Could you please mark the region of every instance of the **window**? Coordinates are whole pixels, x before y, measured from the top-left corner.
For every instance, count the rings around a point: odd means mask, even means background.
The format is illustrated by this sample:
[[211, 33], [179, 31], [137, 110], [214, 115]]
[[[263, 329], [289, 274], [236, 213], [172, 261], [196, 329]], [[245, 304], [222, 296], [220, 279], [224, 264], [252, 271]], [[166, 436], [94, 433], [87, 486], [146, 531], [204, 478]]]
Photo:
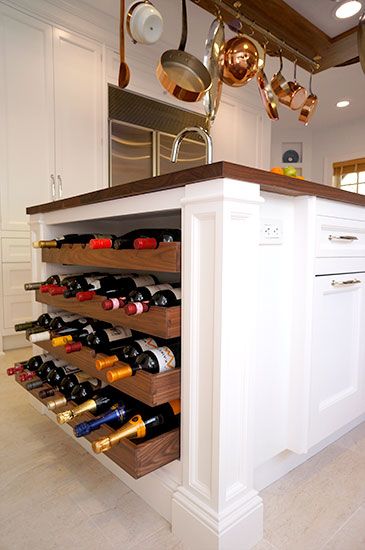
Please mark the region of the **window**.
[[333, 172], [334, 184], [335, 186], [348, 191], [365, 195], [365, 158], [361, 158], [342, 162], [333, 163]]

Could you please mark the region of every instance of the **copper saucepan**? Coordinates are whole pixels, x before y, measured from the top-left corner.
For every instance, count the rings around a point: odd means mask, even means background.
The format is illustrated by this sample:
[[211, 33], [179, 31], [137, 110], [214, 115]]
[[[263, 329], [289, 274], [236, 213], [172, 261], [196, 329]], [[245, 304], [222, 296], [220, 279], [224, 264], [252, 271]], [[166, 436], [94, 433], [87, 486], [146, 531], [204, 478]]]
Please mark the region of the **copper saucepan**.
[[310, 94], [307, 98], [304, 104], [301, 109], [299, 117], [299, 121], [303, 123], [307, 126], [315, 113], [319, 103], [318, 98], [312, 91], [312, 81], [313, 73], [311, 73], [309, 87]]
[[282, 57], [282, 53], [280, 50], [280, 65], [279, 72], [272, 77], [271, 84], [273, 90], [279, 99], [279, 102], [293, 110], [297, 110], [302, 107], [307, 98], [307, 90], [297, 82], [296, 77], [297, 62], [294, 63], [294, 81], [290, 82], [287, 81], [282, 74], [283, 62]]
[[187, 19], [186, 0], [182, 0], [182, 32], [180, 44], [178, 50], [167, 50], [162, 55], [156, 71], [157, 76], [162, 86], [172, 95], [178, 99], [189, 102], [196, 102], [202, 99], [211, 86], [212, 82], [210, 74], [205, 65], [194, 56], [186, 52], [185, 49], [187, 38]]
[[263, 64], [258, 71], [256, 76], [259, 90], [263, 104], [268, 115], [271, 120], [279, 120], [279, 116], [277, 104], [273, 91], [264, 71], [266, 60], [266, 44], [264, 47], [263, 60]]
[[228, 85], [234, 87], [239, 87], [248, 83], [251, 79], [255, 77], [259, 67], [259, 54], [254, 42], [244, 35], [240, 35], [229, 40], [225, 43], [224, 52], [221, 62], [223, 68], [222, 77], [223, 82]]

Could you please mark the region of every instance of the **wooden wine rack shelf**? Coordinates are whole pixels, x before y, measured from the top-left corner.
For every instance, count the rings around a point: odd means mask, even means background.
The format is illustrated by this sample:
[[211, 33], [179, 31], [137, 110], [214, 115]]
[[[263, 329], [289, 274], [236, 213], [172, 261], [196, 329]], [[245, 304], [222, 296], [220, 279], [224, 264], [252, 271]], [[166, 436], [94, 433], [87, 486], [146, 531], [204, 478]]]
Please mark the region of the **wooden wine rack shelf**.
[[179, 273], [181, 268], [181, 248], [180, 243], [174, 242], [172, 243], [161, 243], [156, 250], [119, 250], [109, 249], [91, 250], [88, 246], [76, 245], [64, 245], [59, 249], [42, 249], [42, 261], [57, 264], [100, 267], [152, 272], [158, 272]]
[[[179, 458], [180, 452], [180, 430], [177, 428], [145, 441], [135, 441], [125, 440], [104, 454], [133, 477], [137, 479]], [[101, 428], [85, 437], [90, 443], [114, 431], [107, 426], [102, 426]], [[26, 383], [20, 383], [17, 376], [16, 381], [29, 393], [44, 405], [46, 401], [40, 399], [38, 395], [39, 389], [30, 391], [25, 388]], [[69, 424], [71, 427], [80, 422], [89, 420], [94, 417], [90, 414], [86, 414], [79, 417]], [[57, 413], [70, 407], [68, 406], [62, 409], [58, 409]]]
[[180, 337], [181, 311], [181, 306], [166, 308], [152, 306], [149, 311], [140, 315], [132, 316], [126, 315], [123, 309], [109, 311], [105, 311], [100, 305], [104, 297], [96, 296], [91, 301], [80, 302], [75, 298], [71, 298], [67, 299], [62, 296], [52, 296], [47, 293], [41, 293], [36, 290], [36, 300], [41, 303], [88, 317], [109, 322], [115, 325], [119, 325], [133, 329], [147, 334], [165, 339]]
[[[79, 368], [90, 375], [99, 379], [151, 407], [165, 403], [171, 400], [180, 398], [180, 369], [173, 369], [172, 371], [157, 374], [153, 374], [143, 371], [139, 371], [132, 377], [112, 383], [107, 382], [106, 375], [106, 370], [98, 371], [95, 367], [95, 358], [90, 348], [84, 347], [78, 352], [67, 354], [64, 347], [53, 347], [49, 341], [37, 342], [37, 345], [54, 356], [58, 358], [66, 361], [73, 366]], [[120, 363], [116, 363], [116, 368]]]

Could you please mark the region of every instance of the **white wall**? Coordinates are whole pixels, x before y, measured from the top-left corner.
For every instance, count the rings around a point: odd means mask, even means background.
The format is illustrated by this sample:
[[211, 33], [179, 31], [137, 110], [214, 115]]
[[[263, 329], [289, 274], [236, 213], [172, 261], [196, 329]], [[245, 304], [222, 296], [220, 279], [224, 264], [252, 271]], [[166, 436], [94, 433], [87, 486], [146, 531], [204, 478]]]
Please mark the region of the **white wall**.
[[364, 118], [350, 124], [326, 128], [322, 130], [318, 130], [313, 133], [313, 151], [312, 174], [312, 180], [331, 185], [332, 181], [332, 163], [361, 157], [365, 157], [365, 129]]

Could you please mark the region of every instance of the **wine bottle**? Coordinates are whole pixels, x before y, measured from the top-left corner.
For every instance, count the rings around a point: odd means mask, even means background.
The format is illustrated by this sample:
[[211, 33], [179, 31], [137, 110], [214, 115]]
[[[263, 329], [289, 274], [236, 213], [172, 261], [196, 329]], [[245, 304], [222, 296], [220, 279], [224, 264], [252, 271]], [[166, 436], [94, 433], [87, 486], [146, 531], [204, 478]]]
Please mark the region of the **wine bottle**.
[[70, 366], [69, 364], [64, 366], [58, 366], [50, 371], [49, 372], [45, 379], [48, 384], [54, 388], [58, 388], [60, 386], [61, 382], [66, 376], [80, 372], [80, 368]]
[[36, 376], [36, 372], [34, 371], [27, 371], [19, 374], [19, 380], [20, 382], [24, 382], [29, 380], [33, 380]]
[[80, 317], [76, 314], [67, 313], [55, 317], [50, 324], [47, 330], [39, 332], [39, 331], [30, 334], [28, 338], [32, 343], [48, 340], [74, 333], [84, 328], [90, 324], [90, 320], [86, 318]]
[[169, 343], [156, 349], [150, 349], [145, 351], [136, 358], [136, 364], [142, 369], [152, 373], [164, 372], [180, 366], [181, 357], [181, 345], [179, 341], [173, 343]]
[[48, 277], [45, 281], [41, 282], [30, 282], [24, 284], [24, 290], [28, 291], [33, 290], [40, 290], [42, 286], [45, 293], [47, 286], [59, 285], [76, 276], [72, 274], [65, 274], [61, 275], [55, 274]]
[[154, 338], [150, 337], [146, 337], [141, 339], [135, 340], [130, 344], [122, 346], [120, 349], [115, 350], [115, 353], [112, 355], [98, 358], [95, 363], [96, 370], [101, 370], [112, 367], [116, 362], [120, 361], [129, 363], [131, 362], [133, 363], [136, 357], [143, 352], [149, 349], [158, 348], [158, 343]]
[[14, 375], [18, 373], [22, 373], [28, 363], [28, 360], [24, 360], [26, 361], [21, 361], [14, 363], [13, 367], [9, 367], [6, 371], [8, 376]]
[[63, 290], [63, 296], [68, 299], [76, 296], [79, 292], [91, 290], [99, 287], [100, 281], [104, 278], [109, 277], [109, 275], [105, 273], [89, 273], [81, 276], [76, 279], [66, 286], [68, 287]]
[[142, 286], [130, 292], [127, 299], [128, 302], [142, 302], [144, 301], [149, 302], [154, 294], [160, 291], [165, 290], [169, 290], [173, 289], [174, 285], [177, 286], [176, 284], [170, 284], [166, 283], [164, 284], [154, 285]]
[[126, 315], [130, 316], [139, 315], [146, 312], [150, 309], [149, 303], [147, 302], [133, 302], [126, 304], [124, 307], [124, 311]]
[[36, 320], [20, 323], [14, 325], [14, 330], [17, 332], [26, 331], [33, 328], [37, 327], [41, 327], [46, 328], [50, 325], [51, 321], [57, 316], [62, 315], [63, 312], [59, 311], [55, 312], [48, 312], [40, 315]]
[[99, 280], [97, 285], [92, 289], [77, 293], [76, 296], [79, 301], [83, 301], [92, 299], [96, 295], [108, 297], [127, 296], [130, 291], [140, 286], [151, 284], [152, 285], [158, 282], [157, 278], [153, 275], [135, 275], [119, 275], [111, 276]]
[[100, 381], [95, 378], [90, 377], [87, 373], [81, 371], [67, 376], [60, 382], [59, 390], [63, 395], [47, 402], [47, 409], [52, 410], [66, 405], [68, 400], [74, 401], [75, 403], [79, 404], [91, 397], [100, 386]]
[[61, 359], [54, 358], [50, 356], [49, 357], [49, 358], [41, 364], [41, 365], [36, 371], [37, 375], [41, 380], [45, 381], [50, 372], [54, 369], [59, 367], [63, 367], [67, 365], [67, 362]]
[[94, 419], [77, 424], [74, 428], [74, 433], [76, 437], [83, 437], [94, 431], [98, 429], [103, 425], [113, 423], [111, 424], [122, 425], [126, 420], [133, 412], [133, 408], [132, 404], [119, 400], [119, 402], [115, 405], [104, 415]]
[[174, 288], [170, 289], [162, 290], [157, 292], [152, 296], [150, 305], [161, 307], [170, 307], [177, 306], [181, 305], [181, 288]]
[[33, 242], [33, 248], [59, 248], [64, 245], [67, 244], [71, 245], [76, 244], [88, 244], [91, 239], [102, 238], [112, 238], [115, 236], [109, 235], [85, 234], [67, 234], [60, 238], [49, 240], [42, 240]]
[[154, 408], [148, 414], [137, 414], [131, 418], [128, 422], [108, 436], [98, 439], [92, 443], [92, 447], [95, 453], [99, 453], [107, 451], [124, 439], [139, 439], [154, 435], [160, 429], [167, 431], [179, 425], [181, 404], [180, 405], [180, 398]]
[[97, 392], [89, 399], [83, 402], [78, 406], [60, 413], [57, 416], [57, 420], [60, 425], [68, 422], [74, 418], [79, 416], [87, 412], [90, 412], [96, 415], [96, 416], [102, 414], [111, 408], [121, 397], [120, 392], [114, 388], [107, 386]]
[[41, 399], [44, 399], [52, 396], [55, 394], [55, 390], [52, 388], [47, 388], [49, 389], [44, 389], [39, 391], [38, 393], [38, 397]]
[[132, 333], [130, 329], [119, 326], [114, 326], [116, 327], [105, 329], [97, 330], [87, 338], [87, 345], [93, 349], [97, 352], [113, 353], [113, 349], [114, 350], [133, 341]]
[[82, 325], [76, 328], [75, 327], [65, 328], [57, 332], [57, 336], [54, 336], [51, 341], [52, 346], [56, 347], [76, 342], [81, 343], [85, 343], [90, 334], [92, 334], [97, 330], [104, 329], [112, 327], [111, 323], [90, 319], [87, 325]]
[[165, 230], [158, 230], [159, 232], [157, 235], [148, 237], [139, 237], [134, 240], [134, 249], [156, 249], [161, 242], [168, 242], [181, 241], [181, 229], [167, 229]]
[[133, 249], [134, 245], [134, 240], [139, 237], [151, 237], [159, 235], [162, 229], [153, 229], [149, 228], [147, 229], [139, 229], [133, 230], [123, 235], [118, 237], [106, 238], [92, 239], [89, 244], [89, 247], [93, 249], [109, 248], [118, 249]]

